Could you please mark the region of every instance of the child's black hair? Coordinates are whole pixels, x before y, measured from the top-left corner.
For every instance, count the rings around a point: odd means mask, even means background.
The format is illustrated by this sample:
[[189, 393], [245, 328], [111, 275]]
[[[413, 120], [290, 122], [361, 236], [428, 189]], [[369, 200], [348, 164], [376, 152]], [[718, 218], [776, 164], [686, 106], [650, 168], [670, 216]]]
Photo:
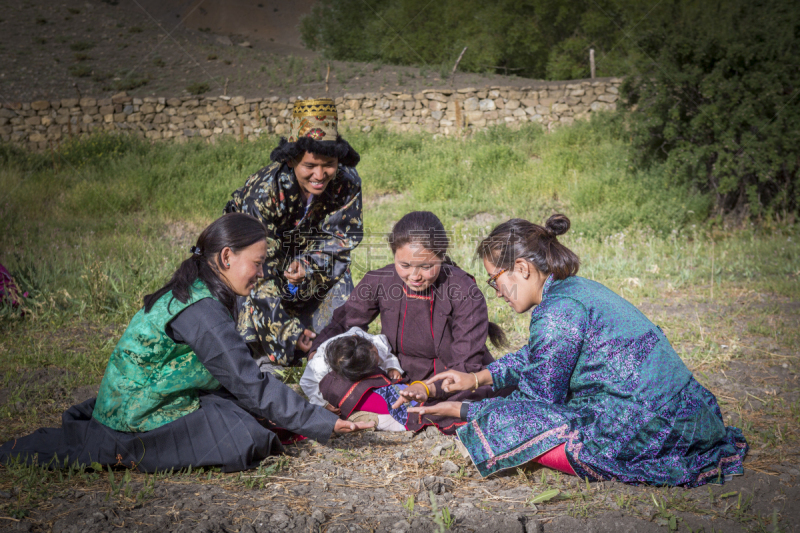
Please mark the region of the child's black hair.
[[356, 335], [351, 335], [334, 339], [328, 344], [325, 354], [326, 360], [332, 371], [350, 381], [355, 382], [365, 378], [376, 371], [375, 346], [368, 340]]

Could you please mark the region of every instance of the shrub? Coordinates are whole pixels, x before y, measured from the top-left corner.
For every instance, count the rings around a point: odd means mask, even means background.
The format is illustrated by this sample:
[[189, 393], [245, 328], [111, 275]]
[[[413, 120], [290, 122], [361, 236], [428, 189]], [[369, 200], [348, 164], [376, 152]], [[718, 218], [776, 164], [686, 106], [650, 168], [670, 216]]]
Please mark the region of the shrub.
[[198, 95], [203, 94], [210, 91], [210, 85], [205, 82], [196, 82], [186, 87], [186, 89], [190, 94], [194, 95]]
[[800, 206], [800, 97], [800, 66], [796, 59], [800, 53], [800, 14], [791, 0], [733, 0], [724, 4], [674, 3], [657, 20], [661, 21], [644, 30], [636, 39], [647, 60], [639, 77], [628, 79], [622, 88], [632, 110], [632, 137], [646, 163], [663, 162], [671, 183], [711, 194], [719, 212], [758, 215], [798, 210]]
[[92, 69], [90, 66], [83, 64], [78, 64], [69, 67], [69, 72], [71, 76], [78, 77], [89, 77], [92, 73]]
[[77, 41], [69, 45], [70, 49], [76, 52], [86, 51], [94, 47], [96, 45], [92, 42], [88, 41]]

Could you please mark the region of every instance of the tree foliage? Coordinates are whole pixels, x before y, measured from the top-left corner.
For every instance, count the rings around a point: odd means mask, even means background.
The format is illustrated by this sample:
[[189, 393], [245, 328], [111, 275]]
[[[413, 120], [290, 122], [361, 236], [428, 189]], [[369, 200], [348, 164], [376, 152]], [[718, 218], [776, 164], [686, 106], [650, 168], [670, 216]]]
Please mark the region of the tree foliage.
[[426, 0], [320, 0], [301, 24], [301, 35], [306, 46], [339, 60], [372, 61], [406, 65], [451, 66], [464, 47], [469, 48], [458, 68], [475, 72], [495, 71], [537, 78], [559, 79], [589, 77], [589, 48], [596, 48], [598, 76], [625, 74], [630, 54], [623, 29], [646, 14], [641, 3], [634, 0], [585, 0], [563, 1], [541, 0], [442, 0], [433, 2]]
[[632, 115], [633, 139], [640, 146], [645, 162], [663, 161], [672, 180], [712, 195], [720, 212], [759, 215], [798, 211], [800, 204], [800, 42], [800, 13], [792, 0], [741, 0], [692, 2], [673, 0], [662, 5], [635, 39], [644, 60], [637, 76], [629, 77], [624, 87], [630, 107], [637, 109]]

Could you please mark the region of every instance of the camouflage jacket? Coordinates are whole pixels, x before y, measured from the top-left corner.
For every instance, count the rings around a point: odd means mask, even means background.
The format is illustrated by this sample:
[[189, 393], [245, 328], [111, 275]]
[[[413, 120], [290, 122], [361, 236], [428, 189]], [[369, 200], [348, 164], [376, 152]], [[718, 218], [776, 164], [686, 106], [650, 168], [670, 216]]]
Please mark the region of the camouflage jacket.
[[[250, 176], [243, 187], [234, 192], [224, 211], [248, 213], [260, 219], [267, 228], [268, 255], [264, 267], [264, 277], [253, 290], [240, 309], [238, 328], [246, 342], [260, 345], [260, 351], [279, 364], [293, 359], [294, 345], [303, 329], [299, 320], [287, 308], [296, 307], [313, 299], [322, 300], [327, 292], [345, 275], [350, 264], [350, 252], [361, 242], [363, 235], [361, 192], [361, 180], [354, 168], [340, 165], [336, 175], [322, 194], [314, 198], [307, 211], [293, 170], [285, 164], [274, 163]], [[283, 274], [293, 260], [298, 260], [304, 264], [306, 272], [305, 280], [294, 294], [287, 290], [287, 282]]]

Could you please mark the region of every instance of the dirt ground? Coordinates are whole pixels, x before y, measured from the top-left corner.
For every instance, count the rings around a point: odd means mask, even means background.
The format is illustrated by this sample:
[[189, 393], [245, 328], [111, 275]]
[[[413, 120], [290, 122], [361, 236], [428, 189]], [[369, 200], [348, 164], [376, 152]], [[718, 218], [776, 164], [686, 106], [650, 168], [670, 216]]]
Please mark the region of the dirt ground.
[[[447, 526], [453, 531], [540, 532], [594, 531], [608, 533], [678, 531], [696, 532], [800, 531], [800, 387], [798, 383], [798, 350], [793, 335], [800, 330], [800, 306], [782, 297], [751, 293], [740, 302], [725, 297], [712, 304], [697, 293], [677, 291], [662, 299], [641, 301], [638, 306], [657, 323], [665, 324], [681, 350], [687, 347], [679, 332], [668, 325], [673, 322], [719, 323], [719, 335], [736, 336], [736, 345], [719, 347], [734, 350], [723, 363], [701, 362], [692, 367], [698, 380], [718, 396], [726, 423], [742, 427], [751, 447], [745, 462], [745, 474], [723, 484], [690, 489], [631, 486], [613, 482], [590, 483], [534, 465], [481, 479], [470, 462], [459, 453], [454, 439], [434, 432], [393, 434], [368, 432], [335, 438], [326, 447], [307, 440], [287, 447], [287, 456], [269, 459], [259, 470], [230, 475], [208, 470], [148, 476], [120, 471], [77, 475], [60, 480], [50, 473], [47, 482], [38, 479], [42, 471], [18, 470], [0, 485], [0, 526], [26, 531], [80, 532], [123, 531], [199, 531], [210, 532], [321, 531], [336, 533], [355, 531], [438, 531]], [[61, 409], [95, 395], [97, 386], [70, 387], [67, 371], [51, 368], [4, 378], [5, 387], [0, 391], [0, 405], [20, 414], [32, 406], [40, 408], [39, 422], [58, 426]], [[33, 429], [21, 416], [1, 419], [5, 435], [22, 435]], [[14, 502], [39, 490], [35, 505], [25, 507]], [[559, 491], [552, 499], [537, 502], [536, 497]], [[721, 316], [738, 317], [724, 324]], [[71, 329], [68, 337], [81, 338]]]
[[[450, 86], [451, 64], [410, 67], [330, 61], [302, 47], [297, 28], [301, 16], [309, 12], [314, 0], [283, 2], [276, 0], [65, 0], [0, 0], [0, 104], [81, 96], [106, 97], [123, 90], [134, 96], [177, 96], [192, 93], [240, 95], [248, 97], [281, 96], [324, 96], [327, 75], [329, 95], [336, 97], [345, 93], [407, 91]], [[536, 81], [516, 77], [459, 73], [452, 82], [455, 87], [530, 86]], [[397, 46], [406, 46], [398, 36]]]

